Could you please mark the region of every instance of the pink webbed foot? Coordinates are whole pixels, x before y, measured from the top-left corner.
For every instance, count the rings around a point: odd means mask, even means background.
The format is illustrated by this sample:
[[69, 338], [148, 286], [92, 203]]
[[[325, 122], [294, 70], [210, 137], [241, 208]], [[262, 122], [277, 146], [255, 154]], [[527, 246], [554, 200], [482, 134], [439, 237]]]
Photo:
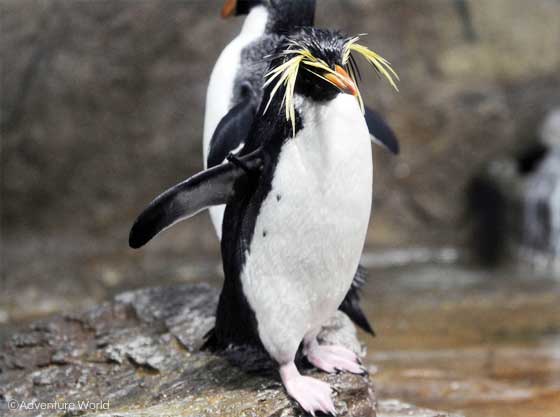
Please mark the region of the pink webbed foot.
[[315, 417], [316, 412], [321, 412], [327, 414], [336, 415], [335, 407], [331, 397], [331, 387], [326, 383], [313, 378], [301, 375], [298, 371], [293, 362], [280, 367], [280, 375], [285, 388], [289, 396], [296, 400], [305, 411]]
[[319, 369], [329, 373], [333, 373], [339, 371], [345, 371], [356, 374], [363, 374], [367, 371], [361, 366], [358, 356], [352, 351], [341, 346], [333, 345], [320, 345], [316, 342], [310, 345], [305, 353], [309, 362]]

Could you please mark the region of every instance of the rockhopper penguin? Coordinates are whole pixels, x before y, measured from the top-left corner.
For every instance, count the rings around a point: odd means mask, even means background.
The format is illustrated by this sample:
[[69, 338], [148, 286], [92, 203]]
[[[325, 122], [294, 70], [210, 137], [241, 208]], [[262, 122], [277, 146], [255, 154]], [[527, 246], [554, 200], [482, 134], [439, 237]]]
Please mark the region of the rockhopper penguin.
[[[236, 15], [247, 15], [241, 33], [224, 49], [213, 70], [208, 87], [203, 142], [204, 166], [210, 168], [224, 162], [230, 152], [236, 153], [242, 148], [261, 102], [265, 74], [269, 63], [268, 58], [286, 36], [306, 26], [313, 26], [316, 0], [228, 0], [222, 10], [222, 17], [226, 18]], [[359, 293], [367, 278], [367, 270], [359, 265], [351, 288], [339, 309], [346, 313], [354, 323], [370, 334], [375, 334], [359, 304]], [[373, 140], [384, 145], [394, 153], [398, 153], [398, 142], [393, 132], [378, 113], [366, 107], [365, 116]], [[221, 238], [225, 205], [209, 207], [209, 212], [216, 234]]]
[[130, 242], [133, 247], [141, 246], [161, 230], [210, 206], [226, 203], [222, 244], [225, 279], [218, 306], [215, 326], [208, 339], [209, 347], [226, 348], [232, 344], [261, 346], [278, 363], [281, 379], [289, 395], [311, 414], [319, 411], [335, 414], [335, 409], [328, 384], [300, 374], [293, 361], [300, 346], [310, 363], [327, 372], [344, 371], [364, 373], [354, 352], [340, 346], [320, 346], [316, 337], [323, 324], [333, 316], [351, 286], [364, 244], [371, 210], [372, 190], [372, 164], [370, 138], [356, 81], [355, 55], [361, 55], [394, 86], [395, 74], [387, 61], [359, 43], [359, 37], [349, 38], [337, 32], [306, 28], [282, 41], [274, 57], [267, 78], [264, 97], [243, 148], [238, 155], [230, 155], [228, 161], [196, 175], [162, 194], [140, 215], [131, 231]]

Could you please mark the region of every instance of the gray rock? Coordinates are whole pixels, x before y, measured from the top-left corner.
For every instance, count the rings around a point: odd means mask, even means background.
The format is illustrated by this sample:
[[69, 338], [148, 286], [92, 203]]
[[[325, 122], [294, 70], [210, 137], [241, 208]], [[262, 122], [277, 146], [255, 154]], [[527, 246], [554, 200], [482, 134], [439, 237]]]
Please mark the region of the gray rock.
[[[117, 296], [113, 302], [103, 304], [82, 314], [64, 315], [33, 323], [29, 327], [9, 336], [0, 350], [0, 411], [11, 409], [9, 416], [63, 416], [86, 415], [107, 416], [201, 416], [276, 416], [302, 416], [301, 412], [295, 403], [286, 396], [270, 360], [261, 353], [244, 349], [232, 350], [220, 355], [199, 350], [205, 333], [211, 328], [218, 292], [209, 286], [184, 284], [166, 288], [162, 287], [127, 292]], [[368, 377], [348, 374], [329, 375], [307, 369], [303, 372], [330, 383], [335, 390], [335, 400], [339, 416], [375, 417], [374, 389]], [[342, 343], [357, 351], [361, 350], [354, 327], [348, 319], [341, 313], [326, 326], [321, 335], [322, 341]]]

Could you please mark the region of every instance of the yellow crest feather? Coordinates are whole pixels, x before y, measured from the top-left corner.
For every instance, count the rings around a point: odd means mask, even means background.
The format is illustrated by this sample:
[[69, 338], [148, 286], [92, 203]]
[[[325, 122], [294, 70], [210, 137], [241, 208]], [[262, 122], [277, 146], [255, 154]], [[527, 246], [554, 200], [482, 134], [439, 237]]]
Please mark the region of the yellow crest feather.
[[392, 67], [389, 61], [367, 47], [357, 43], [361, 37], [357, 36], [347, 42], [343, 58], [343, 62], [346, 66], [350, 58], [351, 53], [355, 52], [361, 55], [381, 74], [386, 78], [394, 89], [398, 91], [396, 83], [399, 79], [398, 75]]
[[[313, 69], [319, 69], [324, 73], [326, 72], [336, 74], [334, 70], [328, 66], [326, 62], [317, 58], [307, 49], [301, 46], [296, 41], [291, 41], [289, 48], [281, 54], [292, 57], [267, 73], [264, 87], [268, 86], [276, 80], [276, 83], [271, 92], [264, 112], [267, 111], [274, 97], [282, 85], [285, 89], [282, 104], [285, 108], [286, 119], [291, 123], [294, 137], [296, 128], [294, 96], [295, 85], [300, 67], [304, 65], [304, 69], [327, 82], [334, 85], [331, 81]], [[342, 62], [349, 70], [350, 75], [357, 86], [357, 81], [354, 68], [350, 63], [352, 51], [360, 54], [374, 67], [376, 71], [387, 79], [393, 88], [398, 91], [396, 83], [399, 79], [398, 75], [393, 69], [388, 61], [367, 47], [357, 43], [360, 38], [356, 36], [346, 43]], [[357, 99], [363, 113], [364, 105], [362, 97], [358, 89]]]

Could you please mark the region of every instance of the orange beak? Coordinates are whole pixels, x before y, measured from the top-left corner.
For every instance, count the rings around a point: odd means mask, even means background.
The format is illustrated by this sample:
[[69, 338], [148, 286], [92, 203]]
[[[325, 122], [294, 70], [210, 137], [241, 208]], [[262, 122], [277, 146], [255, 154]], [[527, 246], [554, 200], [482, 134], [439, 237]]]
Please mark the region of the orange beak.
[[221, 17], [224, 18], [228, 18], [234, 16], [237, 8], [237, 0], [226, 0], [226, 1], [221, 11]]
[[358, 94], [358, 90], [354, 82], [345, 69], [338, 65], [335, 65], [335, 73], [328, 72], [323, 76], [343, 92], [355, 96]]

